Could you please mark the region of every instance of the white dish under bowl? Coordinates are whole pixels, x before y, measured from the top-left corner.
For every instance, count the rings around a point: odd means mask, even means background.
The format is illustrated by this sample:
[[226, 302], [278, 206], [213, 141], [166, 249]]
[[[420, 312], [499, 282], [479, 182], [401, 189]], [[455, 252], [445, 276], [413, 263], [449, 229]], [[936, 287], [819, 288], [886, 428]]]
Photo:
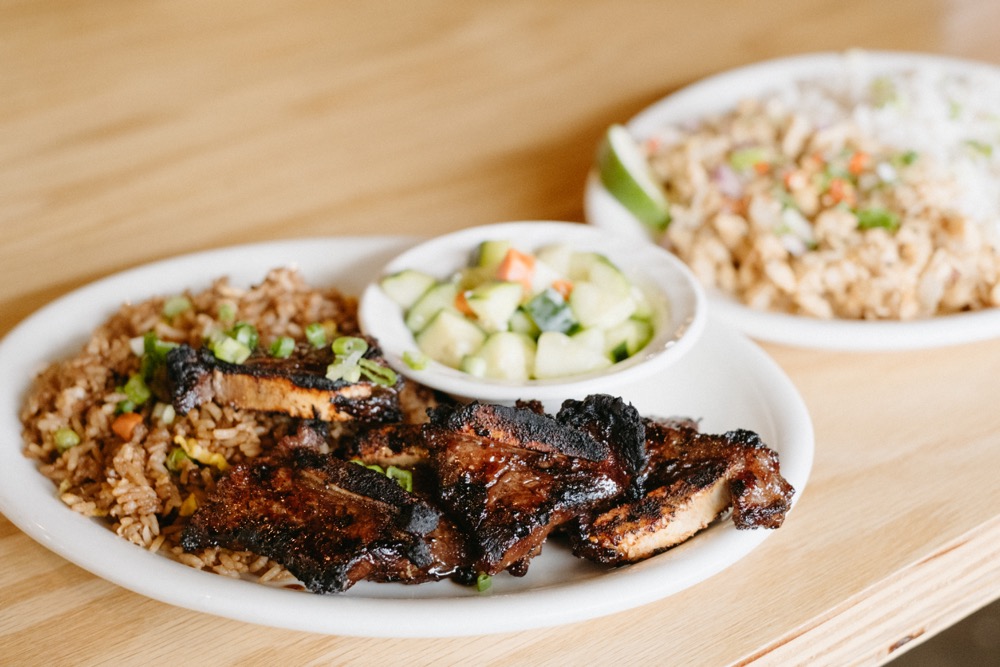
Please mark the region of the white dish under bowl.
[[519, 399], [551, 400], [583, 397], [595, 393], [614, 393], [616, 388], [660, 372], [683, 356], [696, 342], [705, 325], [706, 311], [703, 291], [686, 265], [664, 249], [582, 224], [545, 221], [520, 221], [468, 228], [429, 240], [405, 252], [387, 264], [379, 275], [385, 276], [407, 269], [416, 269], [444, 280], [465, 265], [480, 242], [487, 240], [509, 240], [520, 249], [528, 251], [553, 243], [568, 244], [576, 250], [601, 252], [648, 294], [655, 312], [653, 337], [645, 347], [634, 355], [604, 370], [561, 378], [520, 382], [476, 377], [431, 360], [420, 370], [410, 368], [403, 360], [404, 352], [417, 350], [416, 341], [404, 323], [402, 309], [374, 282], [365, 289], [359, 307], [359, 320], [364, 332], [377, 338], [389, 364], [415, 381], [461, 399], [511, 403]]
[[[706, 289], [710, 312], [755, 339], [799, 347], [856, 351], [889, 351], [936, 347], [990, 339], [1000, 336], [1000, 309], [990, 309], [913, 321], [826, 320], [750, 308], [732, 296], [716, 289]], [[630, 133], [641, 141], [666, 126], [695, 120], [733, 108], [739, 100], [760, 95], [786, 86], [794, 81], [836, 76], [844, 71], [846, 53], [817, 53], [767, 61], [720, 73], [679, 90], [646, 108], [625, 124]], [[593, 170], [587, 178], [584, 206], [587, 222], [621, 237], [640, 242], [656, 241], [651, 230], [628, 211], [604, 188]], [[984, 63], [917, 53], [864, 51], [865, 62], [873, 73], [922, 68], [931, 68], [968, 75], [1000, 76], [1000, 69]]]

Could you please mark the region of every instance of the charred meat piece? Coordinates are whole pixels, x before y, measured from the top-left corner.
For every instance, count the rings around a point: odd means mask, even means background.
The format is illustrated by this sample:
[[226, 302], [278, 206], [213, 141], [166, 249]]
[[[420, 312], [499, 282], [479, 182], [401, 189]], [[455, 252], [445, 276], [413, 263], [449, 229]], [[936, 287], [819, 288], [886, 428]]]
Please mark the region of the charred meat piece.
[[529, 560], [540, 551], [543, 542], [551, 531], [570, 519], [621, 493], [630, 480], [607, 444], [594, 439], [590, 434], [563, 424], [533, 410], [475, 403], [457, 408], [438, 408], [424, 432], [437, 480], [440, 506], [466, 531], [475, 554], [475, 571], [493, 574], [506, 570], [518, 576], [526, 572]]
[[[393, 387], [382, 386], [364, 379], [354, 383], [326, 378], [326, 369], [333, 359], [330, 348], [315, 349], [301, 344], [291, 358], [279, 359], [257, 352], [240, 365], [219, 360], [208, 348], [193, 349], [185, 344], [170, 350], [166, 358], [166, 370], [173, 406], [182, 415], [204, 402], [214, 401], [244, 409], [284, 413], [293, 417], [331, 421], [364, 420], [370, 422], [389, 422], [399, 420], [401, 415], [398, 391], [401, 380]], [[371, 344], [364, 357], [381, 362], [380, 350]]]
[[319, 452], [321, 436], [302, 428], [297, 435], [285, 438], [268, 454], [232, 468], [206, 502], [194, 513], [182, 536], [182, 546], [189, 551], [213, 546], [252, 551], [281, 563], [311, 591], [322, 593], [342, 592], [361, 580], [417, 583], [453, 576], [467, 580], [464, 540], [455, 527], [433, 507], [403, 490], [395, 481], [355, 463], [340, 460]]
[[643, 481], [641, 497], [580, 519], [573, 527], [574, 553], [602, 563], [620, 564], [642, 560], [683, 542], [718, 518], [732, 506], [734, 524], [740, 529], [757, 527], [778, 528], [789, 508], [794, 490], [780, 474], [777, 454], [765, 446], [757, 434], [744, 430], [731, 431], [721, 435], [700, 434], [690, 420], [646, 420], [646, 442], [649, 458]]
[[645, 443], [645, 422], [635, 408], [621, 399], [607, 395], [592, 395], [583, 400], [566, 400], [556, 416], [556, 421], [587, 433], [597, 441], [604, 444], [620, 466], [631, 479], [626, 492], [629, 498], [640, 495], [643, 477], [648, 461]]
[[358, 458], [366, 464], [375, 464], [385, 467], [391, 465], [409, 469], [421, 466], [427, 462], [429, 455], [423, 432], [423, 424], [387, 424], [363, 430], [347, 445], [347, 453], [350, 458]]

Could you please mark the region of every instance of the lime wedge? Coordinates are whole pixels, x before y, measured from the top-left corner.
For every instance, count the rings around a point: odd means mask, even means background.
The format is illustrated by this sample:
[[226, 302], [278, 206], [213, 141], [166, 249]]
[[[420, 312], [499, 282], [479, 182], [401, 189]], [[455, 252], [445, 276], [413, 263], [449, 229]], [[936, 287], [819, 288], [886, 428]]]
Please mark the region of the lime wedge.
[[638, 219], [656, 230], [664, 230], [670, 221], [669, 205], [664, 189], [658, 181], [638, 144], [623, 126], [616, 124], [610, 127], [598, 151], [597, 160], [600, 179], [606, 189], [628, 209]]

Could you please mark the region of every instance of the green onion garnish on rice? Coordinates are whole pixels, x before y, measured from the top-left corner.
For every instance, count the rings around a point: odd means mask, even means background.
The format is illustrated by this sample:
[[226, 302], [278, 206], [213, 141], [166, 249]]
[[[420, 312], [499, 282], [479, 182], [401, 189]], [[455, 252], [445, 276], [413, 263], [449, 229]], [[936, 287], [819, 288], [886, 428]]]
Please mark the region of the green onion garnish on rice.
[[229, 322], [234, 320], [236, 316], [236, 309], [234, 305], [230, 303], [223, 303], [218, 307], [217, 319], [223, 322]]
[[342, 336], [333, 341], [332, 348], [334, 353], [337, 355], [364, 354], [368, 349], [368, 343], [362, 338], [347, 336]]
[[168, 319], [172, 319], [178, 315], [190, 309], [192, 305], [189, 299], [184, 296], [174, 296], [166, 300], [161, 311], [163, 316]]
[[75, 446], [81, 442], [81, 438], [73, 429], [66, 427], [62, 427], [55, 431], [53, 435], [53, 441], [57, 450], [62, 453]]
[[398, 378], [397, 374], [391, 369], [368, 359], [361, 358], [358, 362], [361, 373], [374, 383], [383, 386], [391, 386], [395, 384]]
[[151, 396], [151, 392], [141, 374], [133, 373], [129, 378], [123, 388], [123, 392], [128, 400], [135, 406], [143, 405]]
[[318, 348], [325, 347], [327, 340], [325, 328], [320, 322], [313, 322], [305, 327], [305, 335], [307, 340], [313, 347]]
[[295, 348], [295, 342], [291, 337], [285, 336], [281, 336], [274, 341], [269, 348], [269, 352], [272, 357], [283, 359], [287, 358], [291, 355]]
[[256, 328], [252, 325], [246, 322], [238, 322], [227, 334], [248, 348], [252, 351], [256, 348], [259, 342], [259, 335]]
[[384, 386], [392, 386], [397, 382], [398, 376], [392, 369], [361, 356], [370, 349], [367, 341], [359, 337], [343, 336], [335, 339], [331, 346], [334, 353], [334, 361], [328, 366], [326, 376], [331, 381], [342, 380], [349, 382], [358, 382], [363, 375], [373, 383]]
[[385, 475], [394, 480], [405, 490], [409, 492], [413, 492], [413, 476], [411, 471], [396, 467], [396, 466], [391, 465], [386, 468]]
[[181, 464], [186, 460], [190, 459], [183, 449], [179, 447], [176, 447], [171, 449], [165, 460], [165, 466], [172, 472], [176, 472], [180, 470]]
[[899, 227], [900, 223], [899, 217], [895, 212], [880, 208], [868, 208], [859, 210], [856, 213], [858, 221], [858, 228], [864, 230], [878, 228], [883, 228], [893, 232]]
[[485, 573], [479, 573], [476, 580], [476, 590], [479, 592], [486, 592], [491, 589], [492, 583], [492, 578], [489, 574]]

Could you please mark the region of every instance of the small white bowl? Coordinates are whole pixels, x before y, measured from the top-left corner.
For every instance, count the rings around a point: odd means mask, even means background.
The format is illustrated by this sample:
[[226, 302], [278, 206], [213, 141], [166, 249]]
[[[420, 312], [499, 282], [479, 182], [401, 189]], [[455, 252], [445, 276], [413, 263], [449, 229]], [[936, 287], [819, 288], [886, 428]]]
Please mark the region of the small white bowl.
[[463, 400], [509, 403], [518, 399], [559, 400], [582, 397], [594, 393], [613, 393], [615, 388], [659, 372], [682, 357], [694, 344], [704, 329], [706, 319], [705, 298], [701, 288], [688, 268], [672, 254], [647, 242], [639, 243], [591, 226], [567, 222], [523, 221], [473, 227], [426, 241], [401, 254], [384, 267], [381, 277], [409, 268], [422, 271], [445, 280], [467, 264], [480, 241], [506, 238], [522, 250], [531, 251], [548, 244], [565, 243], [577, 250], [601, 252], [648, 294], [655, 312], [653, 338], [644, 348], [631, 357], [601, 371], [552, 379], [517, 382], [476, 377], [431, 360], [420, 370], [414, 370], [402, 361], [404, 352], [417, 350], [416, 342], [404, 323], [402, 309], [386, 295], [377, 282], [370, 284], [362, 294], [359, 310], [360, 324], [365, 333], [377, 338], [390, 365], [413, 380]]

